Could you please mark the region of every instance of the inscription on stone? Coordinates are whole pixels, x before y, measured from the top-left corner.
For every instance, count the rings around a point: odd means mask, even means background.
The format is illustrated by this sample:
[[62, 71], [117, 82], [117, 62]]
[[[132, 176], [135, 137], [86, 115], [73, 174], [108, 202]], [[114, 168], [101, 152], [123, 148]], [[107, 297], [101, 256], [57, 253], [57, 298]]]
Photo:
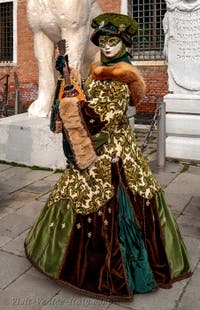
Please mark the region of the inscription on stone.
[[190, 5], [187, 10], [181, 6], [187, 2], [178, 2], [177, 5], [169, 8], [164, 19], [165, 41], [165, 53], [168, 59], [168, 77], [169, 91], [175, 93], [191, 93], [198, 95], [200, 94], [200, 8], [199, 3], [193, 10]]
[[175, 27], [176, 25], [175, 32], [175, 38], [177, 45], [177, 59], [182, 60], [180, 61], [187, 62], [200, 63], [200, 10], [199, 10], [192, 12], [182, 12], [177, 10], [176, 12], [175, 10]]

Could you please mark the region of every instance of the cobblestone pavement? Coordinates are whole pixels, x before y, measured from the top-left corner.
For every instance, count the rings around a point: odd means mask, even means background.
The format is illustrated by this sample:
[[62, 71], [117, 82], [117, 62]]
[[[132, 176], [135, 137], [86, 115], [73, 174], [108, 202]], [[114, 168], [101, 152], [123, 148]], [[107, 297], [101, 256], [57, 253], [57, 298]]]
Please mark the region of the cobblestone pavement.
[[[172, 160], [166, 162], [165, 168], [158, 168], [156, 162], [156, 139], [154, 135], [144, 154], [158, 180], [165, 190], [167, 201], [179, 225], [188, 249], [193, 273], [191, 278], [175, 283], [172, 289], [160, 289], [156, 292], [142, 295], [135, 295], [133, 302], [119, 303], [109, 303], [104, 301], [91, 299], [77, 294], [67, 288], [63, 287], [48, 279], [32, 267], [25, 257], [23, 245], [24, 239], [27, 233], [43, 206], [49, 193], [60, 174], [53, 171], [36, 170], [26, 167], [13, 166], [5, 163], [0, 163], [0, 309], [14, 309], [19, 310], [24, 309], [48, 310], [75, 309], [107, 309], [111, 310], [118, 309], [147, 310], [200, 310], [200, 296], [199, 292], [200, 280], [200, 223], [199, 219], [200, 209], [200, 165]], [[138, 141], [141, 145], [145, 132], [137, 131]]]

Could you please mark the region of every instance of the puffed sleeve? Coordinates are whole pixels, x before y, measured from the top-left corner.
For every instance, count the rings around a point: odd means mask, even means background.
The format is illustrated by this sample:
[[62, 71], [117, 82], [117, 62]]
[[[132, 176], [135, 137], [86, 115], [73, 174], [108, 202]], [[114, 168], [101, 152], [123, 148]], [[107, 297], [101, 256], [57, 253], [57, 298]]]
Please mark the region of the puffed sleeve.
[[[81, 101], [75, 97], [67, 97], [62, 99], [60, 103], [60, 116], [62, 120], [63, 124], [64, 148], [64, 152], [66, 156], [69, 160], [69, 156], [73, 158], [72, 162], [81, 170], [86, 168], [90, 166], [95, 160], [97, 156], [97, 151], [99, 144], [93, 137], [96, 133], [100, 132], [105, 125], [107, 121], [101, 121], [99, 115], [95, 113], [95, 111], [89, 107], [87, 101]], [[101, 144], [107, 140], [107, 135], [104, 134], [103, 141], [101, 138]]]

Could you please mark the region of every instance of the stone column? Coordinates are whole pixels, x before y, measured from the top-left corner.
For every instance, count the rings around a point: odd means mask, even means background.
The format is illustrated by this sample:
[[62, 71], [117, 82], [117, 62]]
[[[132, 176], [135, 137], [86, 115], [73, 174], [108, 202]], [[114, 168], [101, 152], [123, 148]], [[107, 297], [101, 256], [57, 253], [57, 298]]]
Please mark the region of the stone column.
[[165, 44], [164, 51], [168, 61], [168, 79], [169, 93], [163, 98], [166, 105], [166, 157], [199, 161], [200, 159], [200, 0], [181, 1], [171, 0], [167, 0], [167, 11], [164, 18], [163, 23], [165, 34]]
[[121, 0], [121, 14], [129, 15], [128, 14], [128, 0]]

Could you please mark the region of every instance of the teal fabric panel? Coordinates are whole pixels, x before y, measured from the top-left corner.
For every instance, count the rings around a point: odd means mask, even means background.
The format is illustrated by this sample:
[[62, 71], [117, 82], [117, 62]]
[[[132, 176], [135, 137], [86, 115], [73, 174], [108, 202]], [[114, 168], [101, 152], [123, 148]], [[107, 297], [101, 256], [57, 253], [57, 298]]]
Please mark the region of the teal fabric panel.
[[123, 188], [120, 186], [118, 193], [118, 200], [119, 208], [118, 213], [119, 235], [119, 240], [123, 255], [127, 276], [131, 291], [134, 292], [143, 293], [151, 291], [156, 285], [156, 283], [153, 277], [148, 260], [147, 254], [142, 237], [142, 234], [136, 223], [133, 212], [130, 205], [128, 198]]

